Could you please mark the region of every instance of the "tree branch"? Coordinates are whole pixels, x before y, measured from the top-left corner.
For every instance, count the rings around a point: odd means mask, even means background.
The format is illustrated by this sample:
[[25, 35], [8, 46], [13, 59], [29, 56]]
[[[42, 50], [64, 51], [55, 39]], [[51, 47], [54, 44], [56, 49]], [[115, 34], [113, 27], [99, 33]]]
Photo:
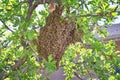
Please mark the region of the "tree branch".
[[[19, 69], [19, 67], [25, 63], [25, 59], [20, 59], [19, 61], [14, 64], [16, 65], [12, 65], [14, 66], [10, 69], [13, 71], [15, 71]], [[10, 75], [7, 71], [3, 71], [5, 72], [0, 73], [0, 80], [4, 79]]]
[[28, 14], [27, 12], [26, 20], [29, 21], [33, 11], [40, 3], [38, 1], [34, 2], [34, 3], [33, 5], [33, 1], [29, 1], [28, 4], [29, 2]]
[[105, 11], [107, 12], [103, 12], [96, 14], [92, 14], [80, 15], [74, 16], [77, 17], [99, 17], [108, 16], [112, 16], [112, 13], [115, 12], [120, 12], [120, 11]]
[[28, 12], [26, 18], [27, 21], [29, 21], [32, 14], [32, 13], [36, 7], [40, 4], [51, 3], [53, 2], [61, 4], [61, 0], [39, 0], [34, 2], [34, 0], [28, 0], [29, 8], [28, 7]]

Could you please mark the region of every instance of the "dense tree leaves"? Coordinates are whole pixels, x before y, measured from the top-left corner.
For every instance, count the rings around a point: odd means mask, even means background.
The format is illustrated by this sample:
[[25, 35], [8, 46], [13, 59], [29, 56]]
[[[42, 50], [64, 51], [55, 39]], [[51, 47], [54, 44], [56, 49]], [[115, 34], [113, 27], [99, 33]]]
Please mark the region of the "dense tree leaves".
[[[95, 38], [94, 35], [96, 32], [101, 37], [106, 37], [108, 34], [108, 32], [100, 26], [111, 25], [114, 20], [120, 15], [120, 1], [118, 0], [62, 0], [62, 4], [60, 4], [60, 0], [52, 0], [52, 1], [56, 2], [60, 5], [64, 5], [64, 9], [63, 14], [61, 18], [61, 20], [65, 20], [69, 22], [74, 21], [75, 21], [77, 26], [76, 29], [82, 29], [84, 33], [82, 38], [82, 42], [77, 42], [69, 45], [66, 50], [64, 55], [61, 60], [60, 67], [63, 68], [66, 76], [66, 80], [70, 80], [75, 76], [82, 78], [87, 74], [91, 75], [90, 76], [89, 78], [93, 79], [92, 75], [93, 73], [94, 72], [98, 79], [105, 80], [109, 79], [112, 80], [116, 79], [120, 79], [119, 71], [120, 65], [120, 60], [118, 54], [117, 56], [118, 50], [117, 52], [115, 48], [115, 44], [113, 41], [109, 41], [106, 43]], [[36, 79], [36, 80], [48, 78], [50, 73], [56, 70], [55, 63], [55, 62], [50, 55], [49, 57], [49, 61], [47, 62], [43, 59], [42, 58], [37, 56], [36, 40], [38, 35], [39, 29], [41, 30], [47, 22], [46, 23], [46, 18], [49, 14], [48, 9], [49, 5], [51, 2], [51, 0], [4, 0], [0, 0], [0, 79], [8, 79], [12, 80], [21, 79], [26, 79], [31, 80]], [[40, 71], [42, 70], [47, 70], [47, 71], [44, 77], [41, 77]], [[38, 10], [38, 6], [39, 8], [45, 8], [42, 10]], [[78, 76], [79, 72], [82, 76], [83, 77]], [[44, 7], [40, 7], [37, 5], [41, 5]], [[103, 25], [99, 23], [100, 22], [104, 23], [103, 24]], [[31, 8], [30, 4], [32, 4]], [[32, 1], [34, 2], [29, 2]]]

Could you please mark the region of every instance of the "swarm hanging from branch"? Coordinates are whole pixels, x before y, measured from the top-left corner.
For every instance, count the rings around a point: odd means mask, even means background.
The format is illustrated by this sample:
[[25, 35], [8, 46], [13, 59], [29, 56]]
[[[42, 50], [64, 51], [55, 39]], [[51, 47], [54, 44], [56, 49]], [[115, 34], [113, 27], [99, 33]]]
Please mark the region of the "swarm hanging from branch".
[[[74, 32], [75, 34], [75, 29], [76, 25], [75, 22], [69, 22], [65, 20], [61, 19], [61, 17], [63, 10], [64, 7], [62, 6], [56, 6], [56, 9], [51, 13], [49, 15], [46, 20], [46, 24], [45, 27], [41, 28], [38, 36], [38, 44], [37, 49], [38, 47], [38, 54], [43, 57], [48, 61], [48, 56], [51, 55], [53, 56], [53, 58], [56, 62], [56, 66], [58, 69], [59, 63], [63, 55], [65, 50], [66, 50], [66, 48], [69, 44], [74, 42], [75, 41], [79, 41], [81, 40], [75, 39]], [[79, 39], [82, 37], [80, 36], [79, 36], [80, 38]]]

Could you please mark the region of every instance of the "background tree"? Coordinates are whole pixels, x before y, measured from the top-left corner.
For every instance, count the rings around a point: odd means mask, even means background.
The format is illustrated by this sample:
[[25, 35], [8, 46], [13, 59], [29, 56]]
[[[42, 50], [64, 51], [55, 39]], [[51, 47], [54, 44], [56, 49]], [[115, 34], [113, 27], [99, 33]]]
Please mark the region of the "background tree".
[[[81, 73], [83, 77], [88, 73], [93, 80], [92, 74], [93, 70], [97, 76], [97, 78], [102, 79], [108, 79], [112, 80], [120, 78], [119, 74], [116, 74], [115, 71], [116, 68], [120, 67], [119, 61], [119, 57], [115, 49], [115, 43], [111, 41], [105, 42], [98, 40], [94, 37], [94, 33], [98, 32], [99, 36], [106, 37], [107, 35], [107, 31], [102, 29], [98, 21], [102, 21], [104, 25], [110, 25], [114, 21], [118, 15], [119, 17], [120, 11], [119, 0], [114, 1], [112, 0], [90, 0], [92, 1], [86, 0], [46, 0], [2, 0], [0, 3], [0, 19], [1, 23], [0, 32], [1, 37], [0, 40], [0, 79], [14, 79], [12, 80], [21, 79], [42, 79], [46, 78], [48, 79], [51, 72], [56, 70], [56, 66], [63, 68], [66, 76], [66, 80], [71, 80], [75, 75], [81, 79], [83, 78], [77, 74]], [[43, 70], [47, 71], [44, 78], [37, 72]], [[37, 11], [36, 7], [43, 4], [44, 10]], [[50, 12], [50, 8], [53, 3], [56, 4], [55, 7], [56, 9]]]

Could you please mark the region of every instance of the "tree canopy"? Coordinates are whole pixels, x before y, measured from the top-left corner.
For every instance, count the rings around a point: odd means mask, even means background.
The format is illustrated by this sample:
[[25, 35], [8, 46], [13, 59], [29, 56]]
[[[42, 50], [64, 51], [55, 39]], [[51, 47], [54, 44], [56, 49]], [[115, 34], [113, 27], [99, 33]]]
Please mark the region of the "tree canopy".
[[[92, 76], [94, 72], [98, 79], [103, 80], [111, 80], [120, 79], [120, 75], [116, 72], [120, 67], [120, 56], [118, 55], [119, 51], [115, 49], [117, 44], [111, 40], [106, 41], [100, 40], [94, 37], [94, 34], [98, 33], [98, 36], [103, 38], [107, 37], [109, 33], [107, 31], [105, 27], [103, 30], [102, 26], [112, 25], [114, 21], [120, 14], [120, 0], [0, 0], [0, 80], [4, 79], [9, 80], [27, 80], [25, 79], [32, 80], [44, 80], [49, 79], [49, 75], [53, 72], [57, 70], [58, 67], [63, 69], [67, 80], [71, 80], [75, 76], [82, 80], [86, 74], [90, 75], [89, 79], [95, 79]], [[51, 13], [49, 12], [49, 8], [51, 3], [55, 3], [56, 10]], [[46, 71], [44, 76], [39, 72], [43, 70]], [[81, 73], [82, 77], [78, 75]], [[56, 62], [58, 63], [56, 68]], [[64, 9], [59, 9], [62, 7]]]

